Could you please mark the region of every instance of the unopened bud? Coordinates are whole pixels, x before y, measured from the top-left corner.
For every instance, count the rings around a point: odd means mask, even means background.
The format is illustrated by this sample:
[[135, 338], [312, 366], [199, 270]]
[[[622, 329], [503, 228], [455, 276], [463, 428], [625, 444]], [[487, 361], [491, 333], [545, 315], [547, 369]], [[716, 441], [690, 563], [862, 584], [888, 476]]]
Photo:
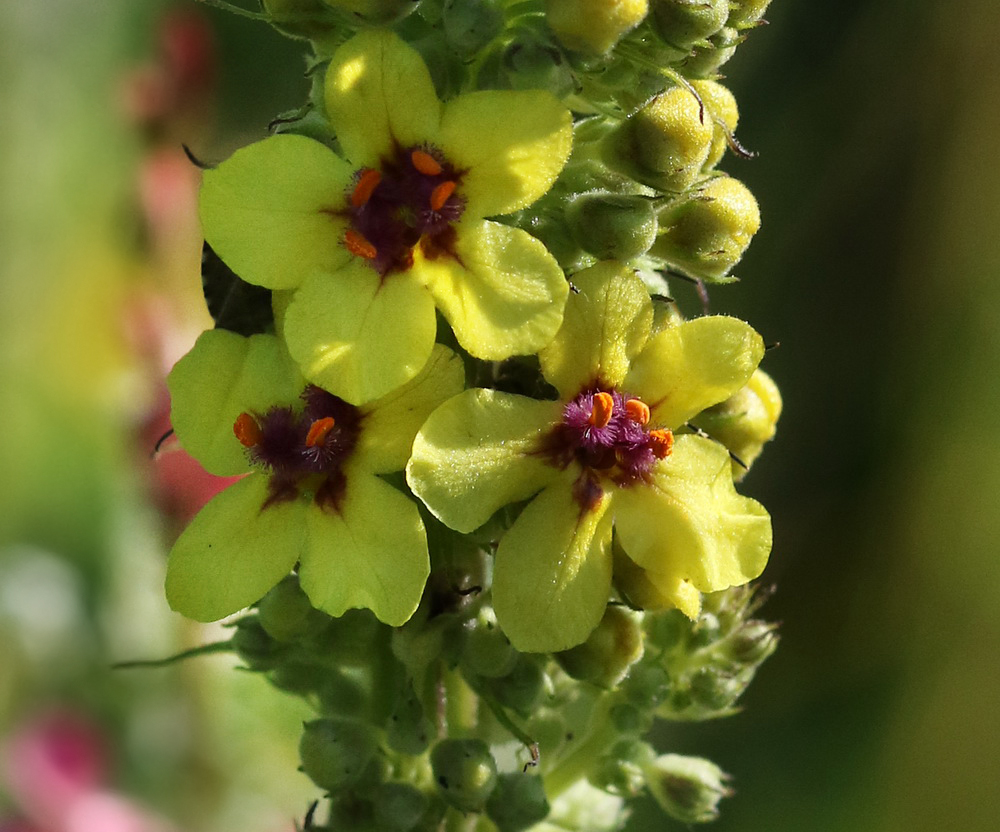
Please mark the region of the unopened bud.
[[373, 729], [365, 723], [343, 719], [318, 719], [305, 724], [299, 747], [303, 771], [321, 788], [332, 791], [346, 788], [358, 781], [371, 761], [377, 749], [377, 739]]
[[530, 715], [552, 684], [542, 667], [540, 658], [520, 653], [514, 667], [508, 675], [493, 679], [484, 679], [483, 683], [498, 703], [526, 717]]
[[549, 26], [566, 49], [597, 55], [607, 53], [622, 37], [643, 21], [648, 11], [648, 0], [546, 0], [546, 15]]
[[694, 702], [711, 712], [723, 711], [731, 707], [744, 691], [750, 679], [740, 674], [730, 674], [716, 667], [709, 666], [701, 668], [692, 674], [689, 681], [689, 691]]
[[713, 35], [706, 46], [696, 47], [692, 54], [683, 64], [685, 74], [691, 77], [700, 78], [709, 78], [717, 74], [718, 69], [735, 55], [736, 47], [742, 42], [743, 38], [736, 29], [726, 26]]
[[314, 40], [321, 40], [329, 36], [341, 23], [331, 8], [322, 0], [263, 0], [264, 11], [268, 14], [270, 24], [283, 33], [292, 37]]
[[450, 46], [459, 54], [469, 56], [476, 54], [502, 31], [504, 24], [503, 9], [497, 0], [446, 0], [442, 10], [442, 21], [444, 32]]
[[655, 240], [658, 228], [656, 214], [649, 200], [640, 196], [598, 192], [583, 194], [568, 205], [566, 212], [566, 217], [575, 240], [580, 247], [599, 259], [625, 261], [641, 256], [648, 250]]
[[730, 0], [730, 15], [727, 25], [738, 28], [745, 28], [757, 25], [772, 0]]
[[691, 82], [701, 99], [714, 124], [710, 151], [704, 165], [705, 168], [712, 168], [720, 161], [737, 126], [739, 114], [735, 97], [723, 84], [710, 80], [696, 80]]
[[279, 643], [266, 632], [257, 616], [247, 616], [237, 621], [232, 639], [233, 649], [249, 669], [256, 671], [268, 671], [278, 666], [287, 652], [285, 645]]
[[541, 777], [519, 771], [499, 775], [495, 789], [487, 801], [486, 806], [486, 814], [496, 825], [500, 832], [521, 832], [546, 818], [549, 812], [549, 806], [545, 793]]
[[388, 782], [377, 787], [374, 798], [374, 807], [375, 828], [389, 832], [407, 832], [417, 826], [427, 809], [428, 800], [425, 794], [413, 785], [401, 782]]
[[651, 250], [652, 254], [683, 270], [692, 276], [711, 281], [724, 279], [729, 271], [738, 263], [760, 225], [760, 216], [757, 203], [750, 191], [739, 181], [727, 176], [718, 176], [710, 180], [695, 192], [667, 208], [659, 217], [661, 233]]
[[522, 30], [515, 33], [512, 39], [503, 50], [500, 61], [500, 71], [506, 85], [513, 89], [547, 89], [560, 98], [576, 90], [576, 82], [572, 71], [561, 49], [554, 43], [532, 30]]
[[750, 620], [732, 636], [727, 645], [728, 654], [733, 660], [748, 666], [754, 666], [758, 665], [771, 655], [777, 647], [779, 637], [775, 630], [775, 625], [759, 620]]
[[675, 819], [685, 823], [698, 823], [711, 821], [718, 817], [718, 803], [724, 797], [731, 796], [731, 791], [726, 785], [728, 777], [718, 766], [707, 759], [670, 754], [659, 756], [645, 771], [649, 791], [664, 810]]
[[257, 605], [261, 626], [276, 640], [284, 642], [294, 642], [309, 633], [319, 631], [330, 618], [324, 614], [313, 608], [308, 598], [302, 590], [297, 575], [289, 575], [272, 588]]
[[651, 762], [655, 753], [648, 744], [639, 740], [623, 740], [612, 747], [609, 752], [598, 759], [594, 768], [588, 778], [593, 785], [616, 796], [630, 798], [639, 795], [646, 783], [644, 770]]
[[629, 701], [642, 710], [650, 710], [655, 708], [666, 699], [670, 691], [670, 679], [666, 669], [660, 666], [643, 662], [633, 667], [622, 686], [623, 690]]
[[726, 23], [729, 13], [729, 0], [652, 0], [650, 11], [655, 30], [666, 43], [686, 50], [699, 41], [705, 40], [720, 30]]
[[612, 707], [609, 717], [613, 726], [619, 734], [629, 736], [639, 736], [644, 734], [652, 727], [653, 715], [631, 704], [625, 703], [620, 703]]
[[433, 731], [433, 727], [413, 689], [412, 684], [407, 683], [400, 694], [386, 724], [386, 737], [388, 745], [394, 750], [403, 754], [418, 755], [423, 753], [429, 745]]
[[686, 88], [678, 86], [663, 92], [622, 123], [606, 140], [603, 148], [606, 164], [642, 183], [663, 191], [680, 192], [688, 188], [699, 175], [708, 157], [712, 145], [714, 123], [697, 98]]
[[482, 811], [496, 784], [497, 778], [496, 763], [486, 743], [478, 739], [443, 739], [432, 749], [430, 758], [434, 779], [441, 797], [452, 806], [462, 811]]
[[630, 666], [643, 656], [643, 636], [638, 615], [621, 606], [609, 605], [600, 623], [584, 642], [568, 650], [554, 654], [554, 658], [568, 675], [575, 679], [590, 682], [604, 688], [611, 688], [624, 678]]
[[767, 374], [757, 369], [746, 385], [725, 401], [706, 410], [695, 419], [694, 423], [713, 438], [721, 442], [738, 458], [740, 462], [733, 461], [733, 480], [739, 480], [762, 451], [765, 443], [774, 437], [782, 408], [782, 400], [777, 386]]
[[466, 632], [461, 659], [462, 667], [472, 673], [488, 678], [498, 678], [511, 673], [517, 661], [518, 654], [498, 625], [492, 608], [484, 606]]

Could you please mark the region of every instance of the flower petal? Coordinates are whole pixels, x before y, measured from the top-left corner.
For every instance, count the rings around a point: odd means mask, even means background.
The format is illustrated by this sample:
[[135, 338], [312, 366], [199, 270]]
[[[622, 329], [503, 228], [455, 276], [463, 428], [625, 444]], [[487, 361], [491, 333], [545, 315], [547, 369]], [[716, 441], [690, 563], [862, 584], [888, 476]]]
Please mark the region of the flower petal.
[[500, 541], [494, 569], [493, 598], [499, 624], [517, 650], [529, 652], [549, 652], [567, 649], [584, 641], [601, 620], [609, 597], [612, 571], [611, 544], [611, 514], [606, 510], [610, 501], [606, 496], [593, 510], [582, 511], [573, 496], [568, 477], [564, 476], [532, 501]]
[[653, 319], [653, 306], [642, 280], [630, 270], [617, 263], [605, 262], [573, 275], [572, 281], [578, 292], [570, 295], [567, 301], [563, 323], [555, 338], [539, 355], [543, 376], [555, 386], [564, 399], [572, 398], [585, 388], [595, 384], [605, 388], [620, 388], [628, 372], [631, 360], [640, 352], [648, 339]]
[[745, 583], [761, 574], [766, 564], [771, 547], [772, 535], [769, 515], [759, 503], [736, 492], [733, 486], [728, 452], [719, 444], [695, 435], [683, 435], [676, 438], [672, 454], [656, 466], [649, 484], [620, 489], [614, 496], [615, 527], [622, 547], [631, 559], [650, 573], [650, 579], [662, 586], [679, 586], [679, 581], [687, 581], [702, 592], [710, 592]]
[[242, 148], [217, 167], [205, 171], [200, 197], [200, 216], [206, 240], [226, 264], [245, 281], [272, 289], [296, 288], [307, 275], [318, 269], [333, 270], [352, 257], [341, 244], [347, 221], [337, 213], [344, 210], [353, 170], [322, 143], [299, 135], [281, 134]]
[[368, 608], [387, 625], [400, 626], [410, 617], [418, 605], [429, 570], [429, 560], [424, 527], [414, 502], [375, 476], [356, 469], [347, 472], [347, 487], [336, 510], [310, 510], [305, 518], [307, 541], [301, 557], [300, 582], [313, 605], [333, 616], [340, 616], [349, 608]]
[[490, 390], [472, 389], [455, 396], [432, 413], [417, 435], [407, 469], [407, 483], [434, 515], [449, 527], [464, 533], [477, 529], [503, 506], [528, 498], [557, 476], [558, 471], [536, 454], [540, 436], [561, 417], [561, 405], [557, 402], [545, 402]]
[[673, 428], [681, 425], [706, 408], [727, 398], [747, 382], [763, 356], [764, 346], [760, 335], [741, 320], [724, 316], [710, 316], [683, 322], [665, 329], [653, 337], [634, 361], [625, 382], [625, 389], [641, 398], [650, 406], [653, 424]]
[[460, 357], [443, 345], [435, 344], [430, 359], [418, 375], [408, 383], [363, 408], [364, 424], [356, 454], [367, 469], [377, 473], [385, 473], [402, 470], [410, 457], [414, 437], [431, 412], [445, 401], [461, 392], [464, 386], [465, 372], [464, 365]]
[[451, 100], [444, 106], [439, 137], [440, 147], [449, 161], [464, 173], [461, 180], [461, 194], [467, 201], [467, 210], [477, 218], [508, 213], [528, 206], [548, 191], [565, 164], [572, 146], [572, 120], [570, 112], [551, 94], [543, 90], [511, 91], [488, 90], [468, 93]]
[[261, 510], [268, 497], [268, 478], [260, 474], [252, 474], [219, 494], [208, 503], [179, 537], [171, 550], [166, 577], [166, 595], [171, 608], [196, 621], [214, 621], [248, 606], [261, 598], [291, 570], [299, 556], [303, 535], [303, 515], [307, 507], [299, 501], [279, 502]]
[[403, 275], [394, 275], [382, 279], [371, 269], [359, 263], [353, 263], [333, 274], [317, 273], [307, 279], [290, 303], [284, 315], [284, 333], [288, 348], [308, 380], [353, 404], [360, 405], [384, 395], [418, 375], [432, 351], [436, 329], [433, 300], [425, 288]]
[[241, 474], [250, 470], [245, 450], [234, 434], [233, 425], [239, 415], [245, 412], [263, 412], [275, 405], [295, 403], [306, 384], [280, 339], [274, 336], [262, 334], [245, 337], [229, 331], [217, 329], [203, 332], [190, 352], [180, 359], [169, 374], [167, 382], [171, 397], [171, 422], [181, 444], [210, 473], [221, 476]]
[[419, 53], [388, 30], [369, 30], [359, 33], [335, 52], [326, 76], [325, 100], [330, 121], [346, 156], [358, 167], [377, 166], [382, 158], [388, 156], [397, 144], [404, 147], [423, 144], [434, 137], [439, 129], [441, 109], [429, 72]]
[[677, 608], [693, 621], [698, 615], [701, 608], [701, 594], [690, 582], [682, 579], [673, 573], [656, 573], [642, 568], [629, 558], [616, 539], [613, 545], [614, 559], [614, 583], [631, 605], [646, 610], [659, 610]]
[[460, 344], [474, 356], [487, 360], [501, 360], [512, 355], [533, 353], [552, 340], [561, 323], [568, 285], [560, 267], [541, 242], [522, 230], [491, 222], [472, 221], [458, 226], [455, 256], [442, 255], [432, 260], [421, 257], [413, 266], [414, 276], [426, 283], [439, 307], [451, 325]]

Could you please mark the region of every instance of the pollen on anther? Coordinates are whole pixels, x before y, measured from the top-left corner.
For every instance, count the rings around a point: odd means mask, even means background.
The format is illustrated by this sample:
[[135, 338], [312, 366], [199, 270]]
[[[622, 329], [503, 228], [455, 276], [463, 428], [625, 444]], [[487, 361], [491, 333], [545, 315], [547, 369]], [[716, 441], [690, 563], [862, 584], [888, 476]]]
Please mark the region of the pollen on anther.
[[305, 442], [306, 446], [311, 448], [322, 444], [335, 425], [335, 421], [333, 417], [326, 417], [313, 421], [309, 428]]
[[604, 391], [594, 394], [592, 401], [592, 410], [588, 422], [593, 426], [599, 428], [605, 428], [609, 423], [613, 414], [614, 401], [612, 395]]
[[425, 175], [432, 176], [440, 175], [443, 170], [441, 164], [429, 153], [423, 150], [418, 149], [411, 152], [411, 160], [417, 171]]
[[433, 211], [440, 211], [444, 206], [455, 190], [457, 184], [453, 181], [445, 181], [436, 186], [432, 192], [430, 198], [430, 205]]
[[381, 174], [378, 170], [371, 168], [367, 168], [362, 171], [358, 179], [350, 198], [351, 204], [354, 208], [359, 208], [367, 204], [373, 193], [380, 183], [382, 178]]
[[657, 429], [649, 432], [650, 444], [652, 450], [655, 456], [660, 459], [664, 459], [671, 454], [674, 441], [673, 433], [667, 429]]
[[344, 236], [344, 243], [346, 248], [354, 255], [369, 260], [374, 260], [378, 256], [378, 252], [375, 246], [370, 243], [363, 235], [352, 229], [348, 229]]
[[650, 416], [650, 409], [645, 403], [638, 399], [630, 399], [625, 402], [625, 410], [626, 414], [630, 420], [644, 426], [649, 422]]
[[261, 442], [262, 436], [262, 432], [260, 427], [256, 420], [248, 413], [244, 412], [239, 415], [235, 421], [233, 427], [234, 434], [243, 446], [248, 448], [252, 448], [256, 446]]

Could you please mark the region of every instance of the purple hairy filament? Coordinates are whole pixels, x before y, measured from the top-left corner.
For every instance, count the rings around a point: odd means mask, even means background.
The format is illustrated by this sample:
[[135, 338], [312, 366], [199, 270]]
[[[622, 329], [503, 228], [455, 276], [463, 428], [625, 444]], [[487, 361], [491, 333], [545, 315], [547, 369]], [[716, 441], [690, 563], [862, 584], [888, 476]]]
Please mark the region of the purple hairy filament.
[[445, 255], [454, 256], [455, 236], [454, 225], [464, 212], [465, 202], [457, 191], [462, 175], [436, 149], [427, 147], [397, 148], [391, 158], [382, 160], [380, 169], [366, 168], [357, 172], [347, 211], [351, 226], [345, 233], [343, 242], [349, 252], [368, 261], [380, 276], [408, 270], [413, 264], [415, 246], [419, 246], [424, 257], [430, 259]]
[[564, 406], [561, 420], [544, 438], [541, 452], [555, 466], [565, 468], [575, 462], [583, 469], [574, 486], [574, 496], [582, 509], [589, 510], [596, 506], [605, 492], [605, 483], [626, 487], [643, 480], [656, 462], [670, 455], [673, 443], [673, 433], [666, 429], [650, 429], [648, 425], [650, 414], [648, 406], [639, 399], [616, 391], [592, 388], [584, 391]]
[[295, 499], [304, 491], [312, 492], [316, 503], [322, 508], [336, 512], [346, 484], [342, 468], [354, 449], [360, 432], [361, 414], [354, 406], [317, 387], [309, 385], [301, 396], [305, 407], [300, 411], [291, 407], [275, 406], [260, 414], [241, 413], [234, 422], [234, 433], [246, 450], [251, 463], [265, 470], [269, 476], [269, 496], [263, 507]]

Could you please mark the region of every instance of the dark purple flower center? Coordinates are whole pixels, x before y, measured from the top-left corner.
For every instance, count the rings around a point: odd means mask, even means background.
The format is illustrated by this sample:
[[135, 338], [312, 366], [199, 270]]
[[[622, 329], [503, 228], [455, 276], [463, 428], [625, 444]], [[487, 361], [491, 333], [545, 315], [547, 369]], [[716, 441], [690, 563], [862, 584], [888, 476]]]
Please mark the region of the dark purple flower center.
[[247, 450], [251, 463], [265, 469], [269, 475], [269, 496], [263, 508], [276, 503], [295, 499], [304, 491], [313, 491], [316, 503], [322, 508], [336, 510], [346, 484], [342, 467], [355, 448], [360, 432], [362, 415], [356, 407], [317, 387], [309, 385], [301, 395], [304, 405], [302, 410], [285, 406], [272, 407], [263, 413], [241, 413], [234, 425], [234, 433]]
[[363, 168], [356, 173], [355, 184], [348, 201], [347, 214], [350, 224], [344, 238], [344, 245], [351, 253], [368, 261], [380, 276], [408, 270], [413, 264], [415, 247], [419, 246], [424, 257], [431, 260], [444, 255], [454, 256], [455, 233], [453, 225], [463, 213], [466, 201], [457, 192], [463, 173], [455, 169], [434, 147], [397, 147], [392, 156], [382, 160], [380, 168]]
[[593, 508], [602, 497], [606, 481], [625, 487], [643, 480], [655, 463], [669, 455], [672, 448], [673, 436], [670, 430], [649, 428], [649, 408], [639, 399], [617, 391], [592, 388], [582, 392], [564, 406], [562, 420], [544, 437], [542, 452], [554, 466], [564, 468], [574, 462], [580, 465], [582, 471], [574, 486], [574, 496], [583, 509]]

